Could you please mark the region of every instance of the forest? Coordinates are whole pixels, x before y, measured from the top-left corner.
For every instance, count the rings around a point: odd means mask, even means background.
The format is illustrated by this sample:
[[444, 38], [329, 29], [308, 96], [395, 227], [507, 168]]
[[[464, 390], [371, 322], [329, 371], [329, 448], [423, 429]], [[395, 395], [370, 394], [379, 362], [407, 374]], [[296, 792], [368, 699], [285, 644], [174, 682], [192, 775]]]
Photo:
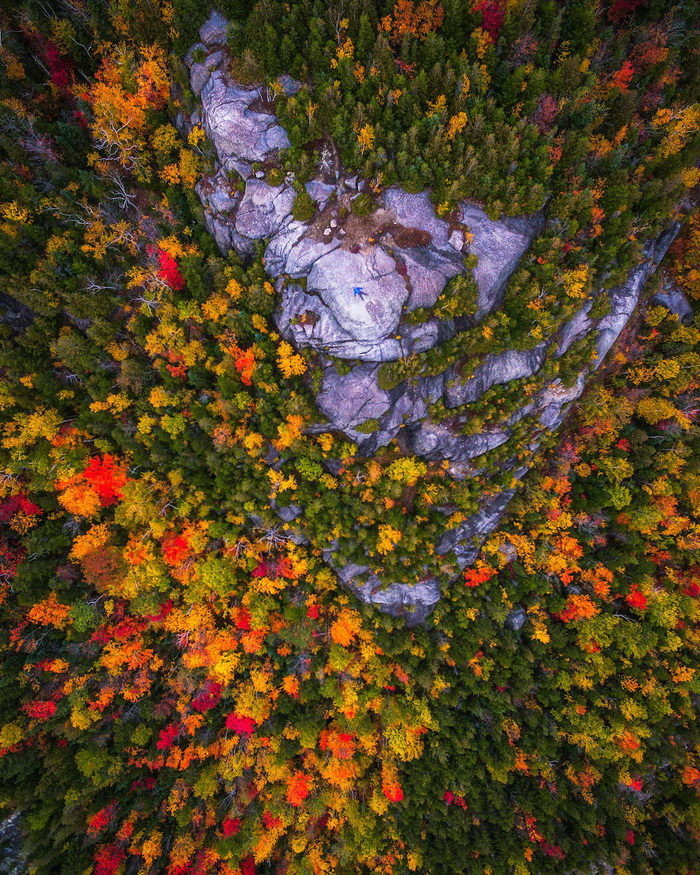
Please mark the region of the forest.
[[[595, 330], [556, 356], [548, 346], [536, 374], [494, 385], [454, 410], [434, 400], [429, 415], [466, 437], [512, 420], [508, 441], [479, 455], [465, 478], [448, 459], [408, 452], [399, 435], [368, 453], [318, 409], [322, 377], [358, 365], [293, 343], [279, 325], [280, 290], [260, 236], [248, 253], [222, 252], [207, 226], [200, 185], [219, 165], [190, 72], [211, 54], [199, 32], [212, 10], [195, 0], [20, 0], [0, 14], [0, 873], [50, 875], [316, 875], [336, 873], [692, 875], [700, 836], [699, 634], [700, 600], [700, 285], [698, 4], [683, 0], [222, 0], [225, 75], [243, 87], [263, 86], [260, 112], [275, 113], [289, 145], [250, 165], [253, 180], [293, 190], [293, 221], [312, 228], [322, 212], [308, 188], [328, 161], [364, 184], [341, 220], [369, 220], [390, 188], [428, 194], [436, 216], [456, 229], [463, 202], [476, 204], [493, 223], [536, 214], [541, 224], [491, 313], [477, 310], [472, 254], [432, 307], [414, 308], [406, 317], [416, 327], [433, 318], [455, 321], [455, 333], [441, 345], [377, 365], [378, 387], [389, 395], [451, 368], [466, 380], [488, 356], [539, 349], [585, 307], [598, 320], [611, 311], [608, 294], [649, 257], [650, 245], [672, 227], [674, 238], [604, 361], [597, 361]], [[340, 566], [362, 565], [383, 584], [437, 582], [440, 598], [422, 622], [378, 610], [344, 586]], [[467, 565], [440, 540], [505, 489], [514, 497]], [[516, 411], [552, 383], [569, 387], [587, 375], [560, 428], [547, 430]], [[243, 195], [247, 181], [226, 167], [233, 198]], [[372, 434], [378, 423], [369, 416], [356, 433]]]

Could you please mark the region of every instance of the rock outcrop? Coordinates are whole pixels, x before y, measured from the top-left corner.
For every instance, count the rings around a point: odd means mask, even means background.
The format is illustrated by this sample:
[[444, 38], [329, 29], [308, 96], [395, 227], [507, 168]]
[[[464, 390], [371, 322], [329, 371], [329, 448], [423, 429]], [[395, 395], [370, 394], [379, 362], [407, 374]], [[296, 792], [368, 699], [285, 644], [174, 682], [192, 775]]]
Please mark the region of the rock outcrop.
[[[438, 373], [419, 373], [402, 380], [382, 380], [382, 367], [434, 350], [449, 342], [458, 350], [462, 334], [501, 306], [509, 278], [546, 222], [544, 211], [531, 216], [493, 220], [477, 204], [464, 202], [448, 220], [437, 216], [427, 193], [410, 193], [393, 186], [372, 201], [362, 180], [347, 176], [331, 154], [304, 190], [317, 207], [313, 217], [303, 221], [293, 218], [299, 189], [292, 174], [266, 173], [290, 142], [274, 114], [274, 94], [263, 86], [241, 86], [227, 73], [226, 20], [214, 13], [200, 31], [201, 41], [187, 53], [192, 91], [201, 98], [201, 108], [182, 124], [202, 124], [218, 155], [215, 172], [196, 185], [208, 228], [223, 254], [233, 248], [243, 256], [252, 254], [258, 241], [265, 241], [265, 264], [280, 296], [275, 319], [280, 333], [296, 346], [315, 350], [324, 374], [317, 402], [328, 422], [310, 426], [313, 431], [338, 430], [357, 443], [362, 454], [370, 454], [396, 438], [405, 452], [452, 463], [456, 477], [479, 471], [479, 456], [508, 443], [514, 428], [526, 418], [530, 425], [529, 449], [535, 449], [542, 431], [556, 429], [584, 388], [587, 374], [601, 363], [637, 305], [642, 288], [677, 232], [677, 225], [647, 247], [644, 260], [619, 287], [599, 292], [609, 298], [608, 314], [594, 319], [591, 299], [554, 336], [530, 348], [493, 351], [465, 375], [454, 361]], [[470, 416], [469, 408], [489, 390], [537, 375], [548, 357], [559, 358], [586, 336], [595, 337], [596, 359], [583, 365], [567, 386], [554, 377], [501, 420], [476, 433], [463, 433]], [[441, 596], [437, 580], [384, 585], [363, 566], [347, 565], [336, 570], [341, 581], [361, 599], [393, 614], [410, 614], [414, 623], [424, 619]], [[479, 542], [497, 525], [514, 491], [508, 488], [489, 500], [480, 510], [441, 538], [438, 552], [453, 551], [463, 566], [474, 560]], [[441, 316], [431, 313], [450, 281], [459, 276], [474, 285], [474, 302], [467, 312]], [[687, 302], [669, 289], [658, 300], [686, 317]], [[289, 77], [280, 77], [279, 87], [294, 94], [301, 86]], [[516, 480], [527, 471], [505, 457]], [[441, 405], [444, 415], [437, 421], [428, 413], [431, 405]]]

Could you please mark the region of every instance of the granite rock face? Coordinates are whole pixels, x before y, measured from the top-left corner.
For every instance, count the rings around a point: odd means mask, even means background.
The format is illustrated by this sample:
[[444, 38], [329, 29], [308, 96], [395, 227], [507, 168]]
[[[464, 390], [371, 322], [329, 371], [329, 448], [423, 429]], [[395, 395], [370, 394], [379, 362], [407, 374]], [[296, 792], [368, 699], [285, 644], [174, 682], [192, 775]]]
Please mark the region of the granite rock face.
[[272, 236], [288, 220], [295, 197], [294, 190], [289, 186], [272, 187], [261, 179], [248, 179], [244, 193], [237, 208], [235, 218], [235, 229], [242, 237], [254, 240]]
[[[264, 262], [280, 297], [275, 319], [281, 335], [297, 346], [315, 350], [324, 376], [316, 401], [328, 422], [310, 426], [310, 431], [341, 430], [367, 456], [396, 438], [403, 451], [432, 460], [448, 460], [457, 478], [478, 472], [479, 456], [507, 443], [515, 428], [527, 418], [530, 449], [537, 448], [540, 433], [557, 428], [585, 387], [587, 374], [599, 366], [636, 308], [643, 287], [678, 231], [677, 225], [647, 247], [644, 259], [618, 287], [597, 292], [608, 299], [608, 312], [593, 319], [591, 299], [552, 337], [526, 349], [495, 351], [465, 370], [459, 363], [391, 385], [382, 384], [382, 363], [402, 362], [451, 342], [501, 306], [509, 279], [547, 220], [544, 210], [531, 216], [492, 219], [475, 203], [463, 202], [449, 220], [437, 216], [427, 192], [410, 193], [393, 186], [374, 199], [374, 209], [354, 210], [353, 200], [367, 193], [363, 180], [345, 175], [330, 146], [324, 151], [317, 176], [304, 187], [316, 206], [316, 214], [306, 222], [293, 218], [298, 189], [291, 174], [272, 185], [265, 176], [289, 141], [274, 113], [274, 92], [262, 86], [242, 86], [229, 76], [225, 48], [227, 21], [216, 12], [200, 29], [201, 41], [186, 54], [193, 92], [201, 98], [201, 108], [182, 127], [201, 122], [217, 154], [216, 172], [200, 181], [195, 189], [203, 205], [206, 225], [223, 254], [232, 249], [249, 258], [260, 240], [265, 244]], [[595, 337], [596, 360], [583, 364], [567, 385], [553, 377], [500, 420], [475, 433], [469, 432], [470, 406], [492, 389], [531, 378], [541, 372], [547, 360], [561, 358], [580, 340]], [[427, 578], [413, 584], [381, 582], [362, 566], [348, 565], [335, 569], [341, 581], [363, 601], [414, 623], [423, 621], [440, 598], [439, 582]], [[453, 552], [462, 567], [475, 560], [480, 542], [497, 526], [513, 493], [511, 488], [495, 495], [456, 529], [446, 531], [437, 548], [439, 553]], [[430, 313], [452, 278], [472, 278], [476, 299], [470, 312], [441, 318]], [[680, 291], [669, 287], [655, 299], [687, 319], [692, 310]], [[286, 94], [295, 94], [302, 85], [285, 75], [278, 82]], [[516, 481], [527, 471], [512, 461], [506, 463]], [[296, 509], [279, 515], [289, 523], [303, 511]], [[443, 408], [438, 422], [429, 416], [432, 404]], [[420, 307], [427, 315], [413, 319]]]
[[692, 320], [694, 311], [692, 306], [683, 292], [676, 286], [672, 283], [666, 283], [662, 291], [656, 294], [652, 299], [652, 303], [663, 306], [678, 316], [681, 322], [688, 325]]
[[477, 315], [483, 315], [495, 309], [501, 302], [507, 281], [530, 244], [534, 235], [544, 224], [543, 216], [539, 215], [528, 218], [511, 218], [496, 222], [492, 221], [478, 207], [464, 202], [461, 206], [461, 220], [469, 230], [469, 241], [467, 245], [470, 253], [478, 257], [478, 263], [474, 271], [479, 291]]
[[409, 626], [422, 624], [440, 599], [440, 583], [433, 578], [427, 577], [413, 584], [393, 583], [387, 585], [376, 576], [370, 573], [368, 566], [351, 563], [338, 567], [334, 564], [333, 550], [328, 549], [323, 556], [330, 566], [334, 568], [341, 583], [355, 595], [359, 600], [393, 616], [405, 618]]
[[207, 20], [202, 26], [199, 31], [200, 38], [203, 43], [209, 45], [226, 44], [228, 23], [227, 19], [217, 11], [213, 10]]
[[393, 407], [389, 393], [379, 388], [376, 381], [376, 365], [362, 364], [355, 367], [347, 374], [339, 374], [331, 364], [326, 370], [321, 391], [317, 397], [317, 402], [321, 410], [328, 419], [338, 423], [346, 431], [371, 419], [379, 418]]
[[[272, 113], [264, 111], [266, 96], [262, 87], [247, 87], [232, 85], [221, 66], [216, 66], [212, 70], [200, 93], [202, 102], [204, 128], [215, 148], [221, 162], [227, 169], [246, 169], [244, 165], [264, 160], [276, 149], [285, 148], [290, 144], [286, 134]], [[252, 108], [259, 104], [260, 109]]]

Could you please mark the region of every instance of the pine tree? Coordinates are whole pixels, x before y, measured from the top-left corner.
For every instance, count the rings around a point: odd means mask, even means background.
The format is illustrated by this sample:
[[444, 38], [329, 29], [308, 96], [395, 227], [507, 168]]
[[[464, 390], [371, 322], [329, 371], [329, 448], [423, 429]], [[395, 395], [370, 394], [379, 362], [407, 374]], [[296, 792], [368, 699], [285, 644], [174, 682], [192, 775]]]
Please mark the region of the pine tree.
[[359, 63], [366, 65], [370, 62], [375, 43], [375, 30], [367, 14], [363, 13], [360, 18], [359, 30], [357, 40], [357, 44], [356, 55]]

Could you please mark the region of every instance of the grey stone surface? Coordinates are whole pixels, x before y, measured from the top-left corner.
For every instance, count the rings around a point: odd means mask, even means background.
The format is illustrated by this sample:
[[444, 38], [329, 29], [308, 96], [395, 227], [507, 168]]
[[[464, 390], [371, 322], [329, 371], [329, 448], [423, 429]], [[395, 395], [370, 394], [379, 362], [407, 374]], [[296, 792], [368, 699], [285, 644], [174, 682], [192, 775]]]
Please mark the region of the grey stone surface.
[[379, 418], [391, 408], [390, 395], [377, 386], [376, 366], [368, 365], [359, 365], [346, 374], [338, 374], [334, 366], [327, 367], [324, 372], [322, 387], [316, 399], [319, 407], [329, 420], [342, 429], [359, 425], [370, 419]]
[[222, 66], [225, 60], [225, 55], [223, 50], [216, 50], [209, 53], [205, 59], [204, 64], [209, 71], [211, 71], [217, 67]]
[[199, 34], [201, 41], [208, 45], [225, 44], [227, 40], [227, 35], [228, 21], [221, 13], [213, 9], [207, 21], [200, 27]]
[[463, 568], [475, 559], [478, 547], [486, 535], [493, 531], [505, 512], [510, 501], [515, 493], [513, 488], [500, 493], [482, 504], [481, 508], [455, 528], [446, 532], [440, 541], [437, 548], [438, 553], [455, 552]]
[[580, 374], [572, 386], [565, 386], [558, 379], [549, 384], [539, 395], [536, 402], [531, 406], [539, 411], [539, 421], [541, 425], [549, 430], [554, 430], [560, 425], [566, 414], [569, 405], [581, 395], [585, 386], [585, 374]]
[[280, 333], [292, 341], [299, 347], [309, 346], [322, 350], [327, 347], [329, 353], [333, 352], [327, 338], [334, 338], [335, 348], [355, 345], [354, 339], [341, 328], [329, 308], [325, 306], [319, 297], [308, 293], [299, 285], [279, 281], [277, 285], [281, 293], [281, 304], [276, 313], [275, 320]]
[[631, 271], [626, 281], [608, 292], [611, 300], [611, 311], [598, 322], [597, 352], [598, 356], [597, 367], [601, 364], [614, 342], [622, 331], [639, 301], [643, 287], [665, 254], [680, 229], [680, 223], [673, 223], [670, 227], [645, 247], [645, 259]]
[[323, 210], [331, 197], [336, 191], [336, 186], [317, 179], [308, 182], [305, 187], [308, 194], [316, 203], [319, 209]]
[[412, 452], [425, 458], [433, 460], [446, 459], [457, 462], [465, 462], [501, 445], [508, 440], [509, 432], [497, 429], [479, 434], [464, 436], [456, 434], [443, 425], [426, 420], [411, 428], [404, 439]]
[[596, 347], [598, 356], [598, 365], [602, 362], [613, 344], [627, 323], [638, 302], [641, 291], [650, 273], [647, 264], [642, 264], [633, 270], [625, 283], [609, 291], [611, 302], [610, 312], [599, 321], [597, 326], [598, 332]]
[[242, 254], [252, 255], [254, 250], [254, 241], [243, 236], [236, 230], [235, 223], [236, 212], [242, 197], [241, 192], [236, 190], [231, 181], [229, 173], [222, 166], [211, 177], [203, 177], [194, 188], [204, 207], [205, 225], [222, 251], [227, 251], [234, 248]]
[[694, 311], [692, 306], [685, 294], [676, 286], [671, 283], [667, 283], [662, 292], [656, 294], [652, 299], [653, 304], [664, 306], [673, 313], [677, 315], [682, 323], [689, 324], [692, 320]]
[[445, 389], [445, 406], [454, 407], [474, 401], [490, 388], [495, 385], [534, 375], [543, 364], [547, 348], [547, 344], [541, 344], [531, 350], [508, 350], [502, 353], [487, 356], [483, 364], [477, 367], [472, 377], [463, 382], [449, 380]]
[[196, 96], [200, 95], [203, 88], [210, 76], [210, 71], [204, 63], [193, 63], [190, 69], [190, 74], [191, 90]]
[[505, 625], [513, 631], [519, 631], [525, 624], [527, 617], [525, 610], [521, 607], [517, 607], [510, 612], [506, 618]]
[[395, 617], [405, 618], [409, 627], [418, 625], [424, 622], [440, 599], [440, 586], [437, 580], [430, 578], [412, 585], [400, 583], [384, 584], [375, 576], [370, 576], [365, 582], [355, 582], [353, 578], [348, 578], [344, 584], [363, 602], [374, 606], [383, 612]]
[[455, 252], [438, 251], [431, 247], [416, 247], [409, 249], [397, 249], [396, 253], [401, 259], [406, 269], [410, 294], [406, 309], [408, 311], [421, 307], [433, 306], [444, 289], [449, 279], [464, 271], [461, 257]]
[[236, 231], [247, 238], [258, 239], [267, 237], [279, 230], [281, 226], [291, 218], [291, 211], [297, 193], [289, 186], [273, 187], [260, 179], [252, 179], [247, 182], [244, 193], [237, 210], [235, 221]]
[[294, 504], [289, 504], [291, 505], [277, 506], [275, 509], [278, 516], [285, 522], [291, 522], [303, 513], [303, 509], [301, 506]]
[[386, 189], [382, 198], [384, 206], [395, 214], [400, 224], [409, 228], [417, 228], [430, 234], [432, 241], [432, 245], [438, 249], [447, 249], [449, 245], [449, 236], [450, 232], [448, 223], [437, 217], [427, 192], [415, 193], [409, 193], [397, 187]]
[[290, 144], [287, 135], [274, 116], [249, 108], [253, 103], [261, 98], [261, 88], [246, 88], [231, 83], [220, 68], [216, 68], [210, 75], [201, 92], [204, 126], [222, 164], [229, 157], [251, 161], [261, 161], [277, 150], [286, 148]]
[[207, 46], [201, 42], [197, 42], [190, 47], [184, 56], [184, 62], [188, 68], [191, 67], [194, 62], [194, 58], [195, 54], [206, 53], [207, 51]]
[[307, 270], [317, 258], [339, 245], [336, 241], [329, 243], [309, 240], [305, 235], [308, 226], [296, 220], [291, 220], [278, 231], [271, 239], [267, 245], [264, 258], [266, 270], [275, 278], [285, 273], [293, 277], [305, 277]]
[[593, 324], [588, 315], [592, 306], [593, 301], [587, 301], [573, 317], [564, 324], [559, 333], [557, 340], [558, 349], [556, 354], [559, 356], [565, 353], [577, 339], [588, 334], [591, 329]]
[[479, 289], [478, 307], [481, 314], [492, 311], [499, 305], [508, 279], [536, 234], [542, 226], [543, 221], [540, 216], [536, 215], [527, 219], [508, 219], [497, 221], [489, 219], [485, 212], [476, 205], [463, 202], [460, 211], [460, 220], [468, 229], [466, 248], [469, 253], [477, 256], [478, 263], [473, 273]]
[[[408, 293], [405, 281], [396, 271], [395, 261], [379, 247], [373, 247], [367, 252], [355, 253], [339, 248], [315, 261], [308, 274], [307, 288], [318, 294], [326, 305], [330, 308], [341, 327], [357, 341], [380, 341], [396, 330]], [[363, 294], [355, 294], [354, 288], [359, 288]]]
[[[449, 335], [435, 319], [415, 326], [401, 322], [405, 311], [433, 305], [451, 277], [465, 270], [458, 249], [464, 237], [436, 215], [427, 193], [412, 194], [394, 187], [383, 194], [383, 205], [398, 226], [423, 232], [431, 242], [423, 245], [385, 248], [380, 241], [357, 246], [345, 245], [337, 217], [331, 217], [323, 235], [290, 217], [294, 194], [290, 184], [275, 188], [251, 176], [251, 163], [264, 160], [289, 144], [286, 135], [272, 114], [260, 111], [263, 96], [260, 87], [242, 87], [226, 77], [222, 52], [215, 52], [193, 70], [196, 77], [213, 70], [201, 88], [203, 123], [216, 149], [221, 166], [237, 172], [247, 183], [243, 193], [233, 205], [209, 191], [201, 190], [208, 226], [223, 252], [234, 246], [243, 256], [253, 252], [252, 240], [266, 239], [266, 267], [273, 276], [305, 277], [307, 294], [317, 298], [310, 310], [314, 323], [311, 329], [298, 321], [299, 291], [292, 286], [281, 286], [283, 301], [276, 318], [281, 331], [292, 341], [342, 358], [376, 362], [388, 361], [427, 350]], [[307, 183], [307, 189], [321, 208], [326, 207], [337, 188], [317, 178]], [[357, 190], [361, 181], [355, 177], [344, 180], [343, 189]], [[212, 182], [229, 185], [220, 174]], [[520, 241], [525, 235], [508, 232]]]
[[20, 814], [16, 812], [3, 818], [0, 822], [0, 872], [4, 875], [25, 875], [30, 871], [27, 860], [23, 852], [22, 822]]
[[298, 93], [302, 87], [302, 83], [286, 74], [283, 74], [278, 77], [278, 81], [286, 95], [290, 96]]
[[210, 77], [211, 71], [220, 66], [224, 61], [224, 54], [222, 50], [218, 50], [208, 54], [203, 61], [195, 63], [191, 58], [189, 62], [190, 72], [191, 88], [194, 94], [199, 96], [204, 86]]

